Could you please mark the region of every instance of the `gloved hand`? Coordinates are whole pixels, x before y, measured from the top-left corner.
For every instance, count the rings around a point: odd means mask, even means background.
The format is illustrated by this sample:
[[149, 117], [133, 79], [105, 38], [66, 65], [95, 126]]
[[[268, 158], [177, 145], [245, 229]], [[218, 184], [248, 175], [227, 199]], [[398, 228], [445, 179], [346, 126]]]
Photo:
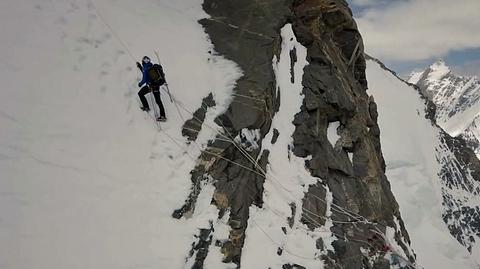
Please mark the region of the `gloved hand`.
[[142, 65], [138, 62], [136, 62], [137, 67], [141, 70], [142, 70]]

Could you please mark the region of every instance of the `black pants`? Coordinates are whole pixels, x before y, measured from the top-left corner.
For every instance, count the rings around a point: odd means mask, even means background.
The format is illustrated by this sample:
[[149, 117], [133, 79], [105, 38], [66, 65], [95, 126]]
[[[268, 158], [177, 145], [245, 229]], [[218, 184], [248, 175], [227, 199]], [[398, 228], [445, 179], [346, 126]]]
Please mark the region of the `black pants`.
[[145, 99], [145, 95], [151, 92], [153, 93], [155, 99], [157, 104], [158, 104], [160, 111], [160, 116], [166, 117], [165, 112], [160, 96], [160, 88], [159, 90], [160, 85], [151, 85], [147, 86], [147, 85], [143, 87], [142, 87], [138, 93], [140, 99], [142, 104], [144, 108], [149, 108], [149, 106], [146, 97]]

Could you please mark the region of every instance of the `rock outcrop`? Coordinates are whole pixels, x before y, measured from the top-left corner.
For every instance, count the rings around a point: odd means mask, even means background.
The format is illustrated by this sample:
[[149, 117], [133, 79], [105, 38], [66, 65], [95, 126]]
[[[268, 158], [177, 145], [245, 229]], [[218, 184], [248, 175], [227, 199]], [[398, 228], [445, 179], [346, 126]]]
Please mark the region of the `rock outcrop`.
[[[289, 152], [300, 158], [305, 158], [305, 168], [317, 181], [307, 187], [301, 203], [291, 203], [292, 216], [285, 219], [289, 226], [300, 225], [312, 231], [330, 222], [329, 231], [334, 238], [327, 244], [321, 237], [317, 238], [318, 261], [322, 259], [327, 268], [390, 268], [392, 262], [384, 256], [387, 252], [396, 257], [393, 263], [412, 264], [415, 258], [408, 245], [409, 239], [385, 174], [385, 163], [382, 156], [375, 101], [366, 94], [365, 62], [362, 39], [346, 2], [341, 0], [275, 0], [258, 2], [254, 0], [204, 0], [204, 9], [211, 17], [200, 21], [214, 45], [215, 52], [237, 63], [244, 73], [234, 89], [234, 98], [228, 110], [215, 121], [223, 130], [201, 155], [192, 173], [192, 191], [184, 206], [173, 213], [174, 218], [188, 218], [195, 209], [196, 201], [205, 181], [211, 180], [216, 188], [211, 201], [219, 210], [219, 220], [228, 214], [229, 236], [227, 240], [216, 242], [209, 237], [214, 228], [199, 231], [199, 241], [193, 244], [190, 256], [195, 259], [194, 268], [202, 268], [210, 244], [221, 246], [224, 262], [232, 262], [240, 266], [251, 207], [263, 207], [264, 184], [271, 151], [260, 147], [268, 132], [273, 131], [272, 146], [280, 134], [280, 130], [271, 130], [272, 119], [281, 106], [272, 60], [279, 57], [282, 42], [280, 29], [289, 22], [298, 42], [306, 48], [308, 65], [304, 68], [302, 78], [295, 77], [293, 70], [298, 58], [295, 48], [289, 52], [291, 68], [290, 77], [291, 82], [301, 78], [303, 87], [303, 101], [292, 121], [295, 127]], [[388, 228], [393, 230], [395, 243], [404, 254], [392, 253], [385, 236]], [[327, 136], [328, 129], [335, 125], [333, 132], [340, 138], [332, 143]], [[305, 268], [301, 263], [284, 263], [283, 268]], [[278, 257], [286, 254], [279, 246]], [[248, 136], [248, 143], [241, 143]], [[301, 219], [294, 218], [299, 212]], [[196, 140], [185, 131], [191, 140]], [[284, 234], [288, 228], [282, 227]]]
[[[296, 129], [294, 135], [294, 153], [301, 157], [312, 156], [307, 165], [313, 176], [323, 179], [311, 189], [327, 187], [333, 194], [334, 203], [352, 211], [379, 225], [376, 227], [384, 230], [386, 226], [395, 227], [394, 218], [401, 220], [396, 202], [390, 190], [389, 184], [384, 174], [385, 166], [381, 151], [377, 118], [376, 104], [366, 93], [367, 85], [365, 74], [365, 59], [363, 55], [363, 42], [346, 4], [341, 1], [298, 1], [293, 5], [294, 18], [293, 23], [295, 32], [300, 42], [308, 48], [307, 60], [309, 64], [304, 71], [303, 83], [304, 87], [304, 102], [294, 122]], [[370, 239], [375, 237], [368, 224], [354, 225], [339, 225], [334, 223], [332, 230], [344, 236], [334, 242], [335, 253], [329, 256], [339, 268], [358, 268], [367, 267], [361, 255], [361, 247], [366, 247], [355, 238]], [[327, 127], [334, 122], [340, 122], [337, 132], [340, 137], [333, 146], [327, 138]], [[349, 217], [339, 212], [333, 212], [332, 220], [348, 221]], [[397, 236], [403, 238], [408, 242], [408, 236], [400, 221]], [[381, 249], [374, 249], [373, 252], [381, 252]], [[383, 264], [380, 258], [376, 263]], [[407, 253], [407, 246], [402, 246]], [[306, 195], [307, 202], [310, 190]], [[349, 152], [353, 160], [349, 160]], [[375, 242], [381, 246], [383, 242]]]

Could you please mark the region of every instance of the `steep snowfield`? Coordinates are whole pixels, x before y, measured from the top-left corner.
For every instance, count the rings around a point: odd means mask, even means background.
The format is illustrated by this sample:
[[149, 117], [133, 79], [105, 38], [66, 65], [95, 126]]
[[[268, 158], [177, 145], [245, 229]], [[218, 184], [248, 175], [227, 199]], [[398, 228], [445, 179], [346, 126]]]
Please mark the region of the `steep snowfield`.
[[[471, 256], [467, 251], [450, 233], [442, 218], [443, 208], [443, 195], [447, 193], [457, 197], [465, 194], [459, 190], [449, 189], [439, 176], [442, 165], [446, 162], [454, 162], [454, 156], [443, 147], [440, 141], [440, 129], [431, 125], [429, 120], [425, 118], [425, 104], [416, 90], [400, 80], [373, 61], [367, 61], [367, 77], [369, 85], [369, 93], [373, 95], [378, 105], [382, 149], [387, 166], [386, 174], [392, 186], [392, 190], [400, 206], [401, 213], [412, 242], [412, 246], [416, 253], [418, 264], [425, 268], [478, 268], [480, 261], [480, 245], [473, 249]], [[470, 197], [472, 202], [474, 197]]]
[[[2, 39], [0, 57], [0, 76], [2, 83], [0, 96], [0, 268], [181, 268], [184, 262], [197, 227], [206, 226], [211, 214], [217, 214], [208, 196], [201, 197], [195, 219], [178, 221], [170, 217], [172, 211], [180, 206], [190, 187], [189, 173], [199, 152], [196, 145], [186, 146], [180, 132], [182, 122], [174, 107], [162, 92], [168, 119], [159, 132], [151, 118], [138, 109], [137, 85], [139, 73], [132, 58], [120, 42], [124, 42], [136, 59], [146, 54], [154, 59], [153, 50], [159, 50], [172, 94], [192, 111], [199, 106], [203, 97], [212, 91], [218, 106], [209, 110], [206, 121], [210, 121], [226, 107], [234, 81], [240, 74], [233, 63], [207, 53], [212, 47], [197, 20], [206, 16], [201, 9], [201, 1], [95, 0], [94, 4], [88, 0], [50, 1], [24, 1], [0, 0], [0, 35]], [[204, 144], [211, 135], [207, 128], [199, 135], [199, 145]], [[111, 32], [98, 14], [117, 32]]]

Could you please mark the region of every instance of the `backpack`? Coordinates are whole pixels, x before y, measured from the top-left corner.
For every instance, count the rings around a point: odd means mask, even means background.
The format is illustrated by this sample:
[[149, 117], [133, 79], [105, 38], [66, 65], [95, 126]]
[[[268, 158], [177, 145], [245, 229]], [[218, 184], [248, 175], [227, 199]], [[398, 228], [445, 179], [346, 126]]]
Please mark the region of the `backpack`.
[[157, 85], [163, 85], [165, 82], [165, 75], [163, 71], [163, 68], [158, 64], [154, 64], [147, 72], [148, 80], [149, 78], [150, 83]]

